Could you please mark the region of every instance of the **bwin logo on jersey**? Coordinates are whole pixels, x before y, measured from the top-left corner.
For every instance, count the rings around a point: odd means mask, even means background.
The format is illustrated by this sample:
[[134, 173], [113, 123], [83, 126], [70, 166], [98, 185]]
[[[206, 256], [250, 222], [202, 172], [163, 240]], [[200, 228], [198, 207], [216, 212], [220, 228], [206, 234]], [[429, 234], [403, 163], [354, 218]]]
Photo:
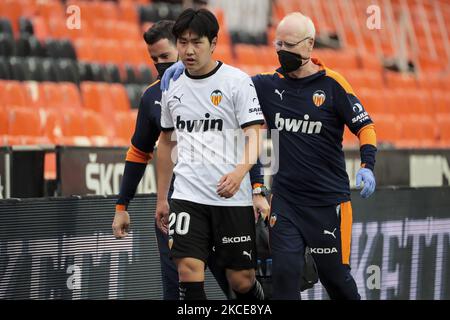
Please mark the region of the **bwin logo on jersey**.
[[177, 116], [176, 121], [176, 128], [181, 131], [187, 130], [189, 132], [204, 132], [209, 130], [213, 130], [222, 131], [223, 125], [223, 119], [210, 119], [210, 114], [206, 112], [205, 117], [207, 119], [191, 120], [181, 120], [181, 116]]
[[222, 99], [223, 95], [221, 91], [219, 90], [215, 90], [211, 93], [210, 98], [211, 102], [217, 107], [220, 103]]
[[280, 113], [276, 113], [275, 118], [275, 125], [279, 131], [283, 130], [293, 132], [299, 132], [309, 134], [320, 134], [322, 126], [322, 122], [318, 121], [309, 121], [309, 115], [305, 114], [303, 120], [287, 118], [281, 118]]

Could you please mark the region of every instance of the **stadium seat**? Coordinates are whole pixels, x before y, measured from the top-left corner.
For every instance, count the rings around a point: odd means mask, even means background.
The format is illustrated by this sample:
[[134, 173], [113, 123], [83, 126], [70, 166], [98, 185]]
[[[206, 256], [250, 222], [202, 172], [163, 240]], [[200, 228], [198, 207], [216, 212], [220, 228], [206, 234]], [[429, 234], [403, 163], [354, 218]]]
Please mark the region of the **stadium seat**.
[[104, 66], [106, 72], [108, 76], [108, 82], [115, 83], [120, 83], [121, 81], [120, 72], [118, 67], [117, 66], [117, 65], [109, 63]]
[[26, 35], [22, 35], [21, 37], [17, 39], [15, 44], [16, 50], [15, 56], [16, 55], [22, 57], [34, 56], [38, 56], [31, 53], [30, 38], [31, 36]]
[[34, 31], [33, 26], [31, 20], [25, 17], [20, 17], [19, 22], [19, 31], [21, 36], [29, 36], [34, 34]]
[[64, 100], [65, 100], [64, 93], [61, 89], [61, 87], [59, 83], [49, 82], [43, 82], [41, 85], [45, 99], [47, 102], [46, 107], [57, 110], [61, 110], [61, 111], [65, 109]]
[[83, 105], [87, 108], [94, 111], [101, 112], [102, 108], [100, 99], [100, 95], [94, 82], [88, 82], [86, 81], [81, 83], [80, 87], [83, 101]]
[[90, 145], [90, 141], [85, 135], [85, 125], [83, 115], [82, 113], [74, 110], [67, 110], [67, 112], [64, 112], [61, 117], [61, 129], [63, 137], [59, 139], [61, 144], [74, 145], [84, 144], [85, 145]]
[[81, 110], [83, 106], [80, 92], [77, 86], [73, 83], [61, 82], [58, 86], [63, 94], [64, 99], [61, 108], [68, 108], [77, 110]]
[[75, 49], [71, 41], [67, 39], [61, 39], [59, 41], [61, 49], [61, 58], [65, 58], [73, 60], [76, 60], [77, 58]]
[[5, 89], [6, 85], [8, 82], [8, 80], [4, 80], [0, 79], [0, 111], [2, 111], [5, 106], [4, 102], [5, 100]]
[[44, 134], [50, 142], [57, 145], [62, 136], [62, 113], [58, 110], [43, 109], [39, 110], [43, 128]]
[[[62, 16], [60, 17], [53, 17], [48, 20], [47, 21], [51, 38], [58, 39], [64, 39], [64, 38], [68, 39], [68, 38], [72, 39], [74, 35], [78, 30], [72, 30], [66, 27], [66, 18]], [[83, 24], [83, 28], [85, 27]]]
[[38, 40], [43, 41], [48, 38], [50, 34], [48, 28], [46, 20], [41, 16], [34, 16], [32, 19], [34, 34]]
[[137, 24], [134, 24], [126, 22], [120, 22], [112, 20], [111, 22], [110, 20], [111, 25], [110, 30], [111, 28], [112, 32], [109, 32], [108, 36], [111, 37], [116, 40], [120, 41], [129, 40], [138, 41], [142, 41], [142, 34]]
[[50, 39], [46, 39], [44, 43], [45, 43], [46, 57], [52, 58], [54, 59], [63, 58], [63, 50], [61, 45], [59, 41], [58, 40]]
[[[93, 45], [96, 52], [96, 61], [100, 63], [114, 63], [118, 64], [123, 62], [124, 58], [121, 50], [116, 49], [121, 46], [118, 41], [112, 40], [97, 40]], [[137, 57], [137, 53], [132, 55]]]
[[446, 91], [442, 90], [433, 90], [431, 93], [432, 104], [434, 112], [438, 115], [438, 119], [440, 115], [445, 115], [450, 116], [450, 93]]
[[41, 108], [44, 109], [48, 107], [47, 97], [42, 82], [29, 81], [24, 84], [25, 86], [26, 93], [28, 97], [29, 103], [31, 108], [37, 109]]
[[65, 112], [62, 116], [62, 125], [61, 127], [63, 136], [67, 137], [80, 136], [84, 136], [84, 126], [82, 113], [74, 111], [75, 110], [71, 110], [67, 112]]
[[441, 72], [443, 67], [442, 61], [439, 58], [433, 59], [429, 57], [431, 56], [428, 55], [424, 56], [419, 56], [419, 64], [423, 71], [428, 72]]
[[100, 82], [108, 82], [109, 78], [108, 79], [108, 74], [103, 65], [96, 63], [92, 63], [91, 66], [93, 78], [93, 81]]
[[258, 50], [256, 46], [244, 44], [237, 44], [234, 46], [234, 50], [236, 54], [237, 62], [240, 64], [251, 65], [260, 64]]
[[11, 23], [9, 19], [5, 17], [0, 17], [0, 34], [7, 35], [8, 35], [11, 37], [13, 37], [13, 32]]
[[13, 34], [17, 34], [18, 32], [18, 21], [20, 17], [22, 14], [22, 5], [18, 1], [12, 0], [3, 0], [0, 4], [0, 9], [1, 15], [3, 18], [7, 18], [11, 23], [12, 31], [13, 29]]
[[65, 8], [62, 2], [60, 1], [38, 1], [36, 10], [37, 8], [38, 15], [42, 17], [47, 21], [55, 17], [64, 17], [65, 15]]
[[234, 65], [234, 60], [230, 47], [226, 45], [218, 45], [215, 50], [214, 53], [214, 58], [228, 64], [233, 65]]
[[124, 41], [123, 44], [124, 51], [127, 52], [126, 58], [126, 62], [132, 64], [136, 65], [143, 64], [149, 65], [152, 64], [145, 44], [142, 40], [138, 41]]
[[97, 6], [99, 15], [98, 17], [103, 20], [110, 20], [114, 21], [119, 20], [120, 15], [117, 4], [113, 2], [94, 2], [94, 5]]
[[24, 59], [20, 57], [11, 57], [9, 61], [12, 73], [12, 76], [13, 80], [23, 81], [27, 80], [31, 80], [31, 75], [24, 65]]
[[[94, 112], [89, 111], [85, 111], [81, 114], [83, 114], [83, 120], [85, 128], [85, 134], [88, 136], [108, 136], [109, 131], [103, 117], [102, 117], [98, 114]], [[108, 126], [110, 128], [114, 126]]]
[[14, 40], [12, 36], [8, 34], [1, 34], [0, 32], [0, 56], [6, 57], [10, 57], [15, 55], [15, 44]]
[[386, 76], [387, 83], [391, 88], [410, 89], [417, 89], [417, 82], [415, 78], [411, 75], [405, 75], [397, 72], [393, 72], [387, 71]]
[[401, 134], [400, 127], [399, 123], [395, 119], [393, 116], [387, 116], [377, 120], [375, 127], [377, 138], [377, 143], [382, 144], [395, 144], [399, 139]]
[[262, 63], [263, 65], [272, 66], [277, 66], [280, 64], [279, 63], [275, 48], [272, 46], [260, 46], [260, 48], [258, 49], [261, 53]]
[[137, 112], [120, 112], [115, 115], [115, 126], [116, 138], [118, 138], [128, 142], [127, 144], [129, 144], [129, 142], [132, 136], [135, 128], [135, 124], [137, 115]]
[[409, 117], [402, 120], [401, 125], [401, 136], [397, 143], [400, 147], [414, 148], [415, 147], [433, 147], [437, 140], [437, 135], [436, 126], [432, 119], [428, 117], [416, 118]]
[[12, 136], [27, 136], [38, 137], [42, 135], [41, 126], [40, 116], [38, 110], [22, 108], [12, 108], [8, 110], [8, 115], [9, 127], [8, 134]]
[[74, 60], [68, 59], [58, 59], [60, 60], [56, 63], [58, 64], [58, 69], [61, 71], [59, 79], [61, 81], [69, 82], [78, 83], [80, 82], [80, 76], [78, 72], [78, 68], [76, 63]]
[[385, 101], [383, 98], [383, 92], [385, 91], [375, 89], [363, 88], [356, 93], [359, 98], [365, 109], [369, 114], [376, 113], [384, 113], [388, 112]]
[[219, 29], [218, 38], [218, 44], [221, 45], [231, 47], [232, 42], [230, 34], [225, 28], [221, 28]]
[[59, 81], [60, 77], [59, 68], [56, 60], [49, 58], [43, 58], [42, 61], [43, 72], [42, 79], [44, 81], [50, 81], [55, 82]]
[[440, 147], [444, 147], [449, 148], [450, 146], [450, 117], [441, 117], [437, 119], [437, 121], [439, 129], [439, 138], [438, 142]]
[[9, 129], [8, 113], [0, 105], [0, 136], [4, 135], [8, 135]]
[[2, 101], [5, 107], [10, 108], [25, 108], [29, 107], [30, 103], [28, 99], [24, 85], [18, 81], [6, 81], [4, 85], [3, 92], [3, 97]]
[[80, 81], [94, 81], [94, 79], [92, 71], [92, 67], [90, 63], [84, 62], [78, 62], [77, 66], [78, 70], [78, 73], [80, 77]]
[[42, 81], [43, 77], [43, 71], [42, 62], [40, 58], [30, 57], [23, 59], [23, 67], [25, 71], [26, 79], [24, 80], [38, 81]]
[[[110, 85], [106, 83], [87, 82], [83, 82], [81, 85], [81, 92], [83, 100], [83, 104], [85, 108], [102, 114], [107, 118], [113, 117], [112, 113], [115, 111], [116, 106], [113, 97], [111, 96]], [[117, 93], [118, 97], [121, 93]], [[121, 105], [124, 102], [119, 102]], [[114, 83], [113, 86], [117, 86]], [[120, 105], [119, 108], [122, 106]]]
[[137, 77], [134, 68], [131, 66], [133, 65], [125, 64], [124, 67], [125, 79], [124, 83], [129, 84], [139, 83], [138, 82]]
[[155, 78], [154, 80], [151, 69], [146, 65], [140, 65], [138, 68], [138, 70], [140, 81], [141, 84], [148, 85], [154, 82]]
[[125, 85], [127, 93], [131, 106], [131, 108], [136, 109], [138, 109], [139, 108], [140, 98], [142, 94], [144, 89], [141, 88], [141, 86], [133, 84], [129, 84]]
[[119, 5], [120, 14], [122, 19], [127, 22], [136, 25], [138, 25], [138, 11], [135, 5], [136, 4], [121, 1]]
[[385, 82], [380, 71], [363, 71], [365, 81], [370, 88], [379, 89], [384, 89], [385, 87]]
[[0, 57], [0, 79], [8, 80], [12, 80], [12, 75], [9, 62], [4, 58], [2, 57]]
[[125, 88], [122, 84], [110, 84], [109, 86], [108, 84], [109, 93], [112, 102], [111, 106], [110, 106], [112, 110], [119, 112], [125, 112], [130, 111], [130, 104], [129, 100], [127, 96], [127, 92]]
[[76, 52], [76, 55], [80, 61], [90, 62], [95, 60], [95, 54], [94, 49], [91, 44], [92, 43], [90, 39], [84, 38], [79, 38], [74, 41], [75, 48]]

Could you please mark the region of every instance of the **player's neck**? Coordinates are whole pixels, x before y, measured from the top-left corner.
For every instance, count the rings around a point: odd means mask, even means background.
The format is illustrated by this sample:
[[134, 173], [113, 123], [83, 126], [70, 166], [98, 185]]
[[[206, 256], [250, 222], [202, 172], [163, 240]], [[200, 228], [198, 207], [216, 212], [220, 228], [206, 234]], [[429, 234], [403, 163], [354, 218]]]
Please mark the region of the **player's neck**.
[[192, 71], [188, 69], [189, 74], [195, 76], [201, 76], [206, 75], [215, 69], [217, 65], [217, 61], [213, 59], [210, 60], [210, 61], [201, 68], [194, 71]]
[[320, 69], [318, 65], [314, 64], [311, 59], [304, 65], [304, 66], [292, 72], [288, 73], [289, 77], [297, 79], [300, 78], [304, 78], [313, 74], [317, 73], [319, 70]]

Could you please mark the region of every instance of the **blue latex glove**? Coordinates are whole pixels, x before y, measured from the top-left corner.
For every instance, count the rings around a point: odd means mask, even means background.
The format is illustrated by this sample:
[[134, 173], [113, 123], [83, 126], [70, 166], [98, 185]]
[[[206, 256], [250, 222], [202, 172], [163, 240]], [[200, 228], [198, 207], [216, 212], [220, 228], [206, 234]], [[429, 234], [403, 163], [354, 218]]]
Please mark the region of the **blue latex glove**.
[[374, 175], [372, 171], [372, 170], [365, 168], [360, 168], [356, 175], [356, 186], [359, 190], [361, 187], [361, 182], [365, 183], [364, 184], [362, 191], [360, 193], [362, 197], [363, 198], [367, 198], [375, 191], [376, 183]]
[[180, 61], [178, 61], [165, 71], [161, 80], [161, 84], [160, 88], [164, 91], [168, 90], [170, 81], [172, 78], [175, 82], [185, 70], [184, 64]]

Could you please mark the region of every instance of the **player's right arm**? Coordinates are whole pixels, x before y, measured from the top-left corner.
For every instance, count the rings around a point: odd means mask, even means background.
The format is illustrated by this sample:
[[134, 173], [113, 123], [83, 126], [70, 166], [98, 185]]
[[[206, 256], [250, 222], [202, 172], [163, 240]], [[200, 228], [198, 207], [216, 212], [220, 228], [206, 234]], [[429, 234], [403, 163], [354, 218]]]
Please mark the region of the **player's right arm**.
[[246, 138], [244, 148], [243, 159], [238, 163], [233, 171], [222, 176], [217, 185], [217, 194], [222, 197], [229, 198], [233, 196], [239, 190], [241, 182], [245, 176], [252, 168], [257, 161], [261, 148], [261, 133], [260, 129], [264, 122], [258, 98], [253, 83], [249, 77], [246, 75], [239, 79], [233, 94], [234, 109], [237, 120], [243, 131]]
[[156, 213], [155, 217], [157, 225], [163, 232], [167, 233], [167, 226], [169, 210], [168, 199], [168, 193], [173, 174], [174, 163], [171, 158], [172, 151], [176, 144], [176, 141], [172, 141], [172, 135], [173, 131], [162, 131], [160, 135], [158, 146], [157, 174], [158, 180]]
[[158, 145], [157, 175], [158, 179], [157, 196], [157, 204], [155, 216], [157, 225], [163, 232], [168, 233], [168, 228], [167, 224], [168, 222], [169, 207], [168, 200], [168, 193], [173, 174], [174, 162], [172, 158], [172, 150], [176, 145], [176, 141], [174, 133], [173, 121], [166, 101], [166, 93], [164, 93], [161, 102], [161, 132]]

